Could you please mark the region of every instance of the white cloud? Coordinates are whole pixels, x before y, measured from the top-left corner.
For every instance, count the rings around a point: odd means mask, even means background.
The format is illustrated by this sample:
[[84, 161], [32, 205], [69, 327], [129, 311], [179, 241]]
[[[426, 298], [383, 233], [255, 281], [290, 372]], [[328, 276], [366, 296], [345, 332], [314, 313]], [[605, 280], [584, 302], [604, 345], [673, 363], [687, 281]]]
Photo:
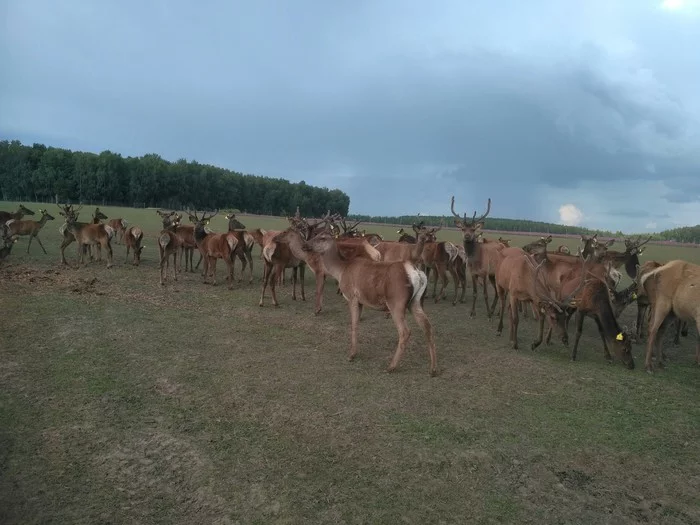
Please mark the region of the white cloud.
[[652, 222], [647, 223], [645, 226], [646, 229], [651, 230], [655, 230], [657, 227], [657, 223], [652, 221]]
[[682, 0], [664, 0], [661, 5], [662, 10], [663, 9], [670, 10], [676, 10], [680, 9], [684, 7], [684, 1]]
[[564, 224], [568, 226], [578, 226], [582, 221], [584, 216], [581, 210], [572, 204], [563, 204], [559, 209], [560, 221]]

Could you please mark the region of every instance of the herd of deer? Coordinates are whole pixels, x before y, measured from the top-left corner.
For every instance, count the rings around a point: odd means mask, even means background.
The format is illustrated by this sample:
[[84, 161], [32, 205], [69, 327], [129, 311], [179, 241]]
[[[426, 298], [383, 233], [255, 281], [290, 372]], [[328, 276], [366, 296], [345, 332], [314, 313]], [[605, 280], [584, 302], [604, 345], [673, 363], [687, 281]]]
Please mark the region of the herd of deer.
[[[292, 269], [292, 300], [296, 300], [296, 283], [300, 281], [301, 299], [305, 301], [304, 276], [306, 265], [314, 272], [316, 284], [315, 313], [320, 314], [326, 277], [330, 275], [338, 282], [338, 292], [348, 301], [351, 315], [350, 360], [357, 354], [357, 329], [364, 306], [384, 311], [394, 320], [399, 338], [388, 372], [394, 370], [400, 362], [410, 334], [405, 315], [408, 309], [427, 337], [431, 376], [437, 374], [437, 360], [432, 326], [423, 309], [430, 273], [434, 270], [435, 276], [432, 294], [436, 303], [445, 297], [449, 273], [454, 284], [453, 304], [464, 301], [468, 269], [472, 282], [473, 296], [469, 316], [475, 317], [478, 287], [481, 282], [487, 319], [492, 320], [499, 304], [497, 335], [502, 333], [506, 309], [509, 317], [509, 337], [512, 347], [517, 350], [519, 317], [526, 317], [528, 305], [539, 326], [537, 339], [530, 345], [533, 350], [556, 331], [564, 345], [568, 346], [568, 323], [575, 316], [576, 334], [570, 358], [575, 361], [585, 317], [594, 319], [602, 340], [605, 359], [613, 363], [613, 353], [627, 368], [635, 368], [630, 345], [635, 338], [641, 338], [645, 319], [649, 319], [645, 369], [651, 373], [654, 348], [658, 367], [663, 367], [662, 335], [668, 326], [674, 323], [676, 343], [680, 334], [687, 335], [687, 323], [693, 320], [700, 329], [700, 266], [677, 259], [663, 264], [650, 260], [640, 265], [639, 256], [650, 239], [625, 239], [625, 252], [609, 250], [615, 240], [601, 242], [596, 236], [581, 236], [582, 245], [575, 255], [562, 245], [552, 253], [547, 249], [553, 237], [543, 237], [523, 247], [511, 247], [507, 239], [489, 240], [481, 232], [492, 205], [489, 198], [485, 213], [478, 217], [456, 214], [452, 196], [451, 207], [455, 225], [462, 231], [462, 245], [437, 240], [436, 234], [444, 226], [428, 227], [422, 221], [413, 225], [414, 237], [398, 229], [399, 241], [386, 241], [378, 234], [357, 231], [358, 222], [349, 226], [341, 216], [327, 213], [320, 219], [301, 218], [299, 212], [288, 218], [290, 228], [280, 231], [246, 230], [233, 213], [227, 214], [228, 232], [215, 234], [207, 226], [216, 213], [187, 211], [191, 225], [181, 224], [182, 213], [157, 211], [164, 227], [157, 237], [160, 259], [160, 283], [164, 285], [173, 258], [172, 280], [177, 280], [184, 254], [186, 271], [194, 272], [203, 260], [203, 280], [216, 285], [216, 261], [221, 258], [226, 266], [228, 287], [234, 286], [234, 260], [242, 261], [240, 282], [247, 266], [252, 283], [252, 247], [259, 244], [264, 268], [259, 306], [264, 306], [265, 293], [269, 285], [273, 305], [278, 306], [276, 285], [283, 280], [286, 268]], [[108, 218], [97, 208], [90, 223], [78, 222], [79, 208], [63, 204], [60, 213], [66, 220], [59, 230], [62, 236], [61, 262], [67, 264], [63, 250], [75, 240], [81, 263], [94, 246], [99, 261], [103, 248], [107, 253], [109, 268], [112, 264], [111, 239], [116, 236], [133, 254], [133, 264], [139, 265], [144, 231], [120, 218], [103, 223]], [[42, 209], [40, 221], [22, 220], [22, 216], [35, 214], [21, 205], [16, 213], [0, 212], [1, 237], [0, 260], [9, 253], [18, 236], [30, 236], [27, 251], [34, 237], [46, 254], [37, 234], [52, 216]], [[631, 302], [637, 302], [636, 333], [619, 326], [618, 317]], [[626, 289], [617, 291], [622, 266], [633, 281]], [[696, 362], [700, 365], [700, 337], [696, 349]], [[200, 253], [199, 263], [193, 267], [194, 250]], [[489, 282], [494, 292], [493, 302], [489, 302]], [[436, 294], [437, 280], [442, 286]]]

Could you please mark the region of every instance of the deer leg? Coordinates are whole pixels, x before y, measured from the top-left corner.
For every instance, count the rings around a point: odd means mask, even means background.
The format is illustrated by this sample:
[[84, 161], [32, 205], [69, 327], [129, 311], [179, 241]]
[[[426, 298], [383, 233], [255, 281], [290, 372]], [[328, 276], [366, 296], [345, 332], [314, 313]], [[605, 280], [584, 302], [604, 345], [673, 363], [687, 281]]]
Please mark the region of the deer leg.
[[[276, 289], [277, 279], [279, 274], [284, 271], [284, 267], [279, 263], [274, 264], [274, 271], [272, 271], [272, 279], [270, 282], [270, 289], [273, 302], [273, 306], [279, 307], [279, 302], [278, 304], [276, 293]], [[295, 299], [295, 296], [292, 297]]]
[[228, 288], [229, 290], [233, 288], [234, 276], [234, 259], [231, 257], [228, 258], [223, 260], [226, 263], [228, 275], [228, 283], [229, 281]]
[[249, 266], [249, 284], [252, 284], [253, 280], [253, 262], [252, 255], [250, 251], [246, 251], [245, 254]]
[[602, 324], [600, 320], [597, 316], [592, 316], [596, 324], [603, 343], [604, 351], [604, 356], [607, 362], [611, 364], [613, 363], [613, 358], [610, 353], [609, 349]]
[[321, 312], [322, 306], [323, 293], [326, 279], [325, 274], [322, 270], [318, 270], [315, 275], [316, 281], [316, 291], [315, 306], [315, 310], [314, 314], [317, 315]]
[[107, 268], [109, 268], [113, 266], [113, 251], [111, 245], [111, 243], [109, 239], [105, 239], [104, 242], [104, 247], [106, 248], [108, 260]]
[[680, 318], [677, 318], [674, 323], [675, 332], [674, 334], [673, 345], [675, 346], [679, 346], [680, 344], [680, 335], [682, 322]]
[[490, 321], [494, 313], [498, 298], [496, 284], [494, 275], [488, 275], [488, 279], [493, 289], [494, 293], [494, 297], [490, 307], [488, 311], [488, 317]]
[[509, 312], [510, 316], [511, 336], [511, 340], [513, 350], [518, 350], [517, 334], [517, 330], [519, 321], [517, 309], [517, 300], [511, 293], [510, 298], [510, 305]]
[[443, 265], [436, 265], [435, 269], [436, 271], [436, 276], [435, 281], [437, 284], [438, 278], [441, 280], [441, 288], [439, 292], [435, 298], [436, 303], [445, 298], [446, 293], [445, 291], [448, 284], [448, 280], [446, 270]]
[[457, 302], [457, 298], [459, 290], [459, 285], [460, 283], [459, 278], [456, 272], [452, 266], [450, 266], [447, 271], [449, 271], [451, 277], [454, 283], [454, 295], [452, 304], [455, 306]]
[[472, 276], [473, 298], [473, 302], [469, 317], [471, 318], [475, 317], [476, 313], [475, 314], [475, 309], [477, 298], [477, 284], [478, 276], [474, 273], [476, 272], [472, 272]]
[[644, 314], [647, 307], [639, 304], [639, 301], [637, 304], [636, 335], [640, 342], [643, 338], [643, 334]]
[[500, 299], [500, 303], [499, 322], [497, 328], [496, 335], [500, 336], [502, 334], [503, 326], [503, 321], [505, 310], [505, 303], [507, 292], [504, 288], [498, 287], [498, 298]]
[[483, 280], [483, 293], [484, 295], [485, 305], [487, 313], [487, 317], [490, 321], [491, 319], [491, 313], [489, 301], [488, 296], [488, 285], [489, 277], [486, 275], [484, 275]]
[[267, 261], [263, 259], [263, 271], [261, 295], [260, 297], [259, 304], [260, 307], [264, 306], [264, 298], [265, 290], [268, 284], [272, 270], [272, 265]]
[[29, 240], [26, 251], [27, 255], [29, 252], [29, 248], [31, 244], [33, 238], [34, 237], [30, 235], [29, 238]]
[[216, 286], [217, 282], [216, 281], [216, 267], [218, 259], [219, 258], [215, 257], [209, 256], [209, 262], [208, 264], [210, 276], [212, 279], [212, 286]]
[[[577, 310], [575, 322], [576, 322], [576, 331], [574, 343], [571, 354], [571, 360], [575, 361], [577, 357], [577, 352], [580, 339], [582, 332], [583, 325], [584, 319], [584, 314], [583, 314]], [[540, 317], [545, 317], [541, 315]], [[550, 331], [552, 330], [550, 326]]]
[[302, 301], [305, 301], [305, 274], [306, 264], [302, 263], [299, 268], [299, 276], [301, 288], [301, 295]]
[[434, 377], [438, 374], [437, 365], [436, 348], [434, 340], [434, 336], [431, 323], [418, 300], [414, 298], [410, 305], [410, 309], [416, 323], [420, 326], [424, 333], [427, 342], [430, 361], [430, 369], [429, 374]]
[[126, 244], [126, 248], [125, 265], [128, 261], [128, 258], [130, 249], [129, 244]]
[[698, 334], [697, 333], [696, 348], [696, 355], [695, 357], [697, 366], [698, 365], [700, 365], [700, 317], [696, 318], [696, 326]]
[[174, 250], [172, 255], [173, 259], [173, 277], [174, 281], [177, 281], [177, 276], [178, 272], [177, 270], [181, 268], [181, 261], [182, 255], [178, 249]]
[[405, 315], [405, 307], [396, 307], [390, 310], [391, 314], [398, 333], [398, 343], [393, 357], [386, 371], [391, 372], [395, 370], [404, 353], [407, 342], [410, 336], [410, 330], [406, 322]]
[[[42, 249], [44, 253], [44, 254], [48, 254], [47, 253], [38, 235], [34, 236]], [[687, 329], [686, 331], [686, 336], [687, 334]]]
[[361, 312], [358, 299], [354, 296], [349, 302], [349, 306], [351, 318], [351, 336], [350, 347], [348, 356], [348, 360], [352, 361], [357, 354], [357, 333], [360, 315]]
[[671, 309], [671, 305], [660, 298], [654, 306], [649, 324], [647, 346], [645, 360], [645, 368], [647, 372], [653, 372], [652, 361], [652, 355], [655, 343], [657, 348], [657, 365], [660, 369], [663, 365], [661, 361], [662, 358], [660, 349], [661, 345], [661, 336], [663, 332], [662, 327]]
[[167, 263], [167, 256], [164, 251], [160, 246], [159, 244], [160, 258], [160, 284], [163, 285], [165, 284], [164, 279], [164, 268]]
[[688, 329], [689, 331], [688, 324], [690, 324], [686, 321], [683, 321], [682, 326], [680, 331], [680, 335], [683, 337], [687, 337], [688, 335]]
[[[538, 335], [536, 340], [531, 343], [531, 350], [535, 350], [541, 344], [543, 339], [544, 325], [544, 316], [541, 316], [539, 320], [538, 327]], [[519, 304], [521, 304], [520, 301]]]
[[243, 274], [247, 266], [247, 261], [243, 251], [242, 250], [237, 253], [238, 258], [241, 262], [241, 269], [240, 278], [238, 279], [238, 283], [242, 282], [243, 276]]

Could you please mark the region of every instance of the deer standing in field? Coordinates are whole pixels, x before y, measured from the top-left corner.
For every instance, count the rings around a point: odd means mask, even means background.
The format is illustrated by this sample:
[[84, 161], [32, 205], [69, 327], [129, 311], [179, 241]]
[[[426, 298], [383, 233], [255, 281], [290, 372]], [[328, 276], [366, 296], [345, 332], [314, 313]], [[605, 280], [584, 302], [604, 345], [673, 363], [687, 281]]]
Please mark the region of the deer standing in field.
[[653, 350], [656, 345], [657, 367], [664, 368], [663, 355], [661, 342], [663, 334], [668, 325], [675, 321], [695, 321], [699, 333], [696, 345], [696, 363], [700, 366], [700, 266], [680, 260], [672, 260], [663, 265], [643, 273], [638, 272], [639, 296], [647, 296], [651, 311], [645, 360], [645, 368], [647, 372], [653, 372], [652, 361]]
[[635, 239], [624, 239], [625, 251], [621, 252], [608, 249], [603, 259], [606, 262], [610, 262], [613, 267], [617, 269], [624, 265], [626, 272], [631, 279], [636, 279], [637, 273], [637, 268], [640, 264], [638, 256], [642, 254], [644, 250], [643, 246], [647, 244], [653, 236], [649, 236], [643, 243], [640, 235]]
[[113, 219], [109, 219], [107, 223], [115, 232], [115, 238], [117, 243], [123, 243], [125, 234], [128, 227], [128, 221], [122, 218], [115, 218]]
[[126, 246], [126, 255], [125, 262], [129, 261], [128, 260], [130, 248], [133, 252], [133, 265], [138, 266], [140, 263], [140, 258], [142, 249], [146, 247], [141, 244], [144, 235], [142, 229], [137, 226], [131, 226], [126, 229], [123, 234], [123, 242]]
[[[322, 301], [327, 271], [324, 266], [322, 256], [316, 252], [303, 251], [303, 243], [309, 236], [308, 231], [297, 227], [291, 227], [273, 238], [272, 242], [286, 244], [289, 248], [290, 252], [293, 257], [304, 261], [314, 274], [316, 279], [315, 316], [322, 311]], [[345, 239], [337, 239], [337, 247], [343, 257], [347, 260], [351, 260], [355, 258], [366, 258], [377, 261], [381, 259], [379, 252], [367, 242], [361, 239], [347, 238]], [[315, 228], [313, 235], [318, 235], [319, 229]], [[357, 240], [361, 242], [351, 242]]]
[[113, 264], [112, 260], [113, 254], [110, 240], [109, 227], [103, 224], [87, 224], [77, 222], [78, 213], [82, 206], [74, 210], [71, 205], [58, 206], [63, 210], [59, 213], [65, 217], [65, 227], [64, 231], [70, 233], [71, 237], [68, 241], [64, 232], [64, 242], [61, 244], [62, 261], [66, 264], [63, 251], [68, 244], [74, 240], [78, 243], [78, 253], [80, 260], [79, 264], [84, 264], [84, 258], [86, 251], [83, 247], [96, 245], [100, 247], [100, 260], [101, 258], [101, 248], [107, 251], [108, 259], [107, 268], [111, 268]]
[[203, 211], [201, 217], [197, 215], [197, 211], [191, 212], [188, 211], [189, 215], [195, 219], [194, 232], [194, 237], [204, 262], [204, 284], [210, 276], [212, 280], [211, 284], [216, 286], [216, 264], [218, 259], [222, 259], [226, 265], [228, 274], [227, 279], [229, 283], [228, 288], [232, 289], [234, 280], [233, 267], [233, 262], [238, 241], [237, 236], [229, 232], [223, 234], [211, 233], [206, 231], [205, 226], [209, 223], [211, 219], [217, 215], [218, 210], [208, 216]]
[[[75, 227], [82, 227], [90, 224], [99, 225], [101, 220], [108, 218], [96, 207], [91, 223], [77, 222], [79, 214], [78, 212], [82, 207], [81, 205], [77, 210], [73, 208], [73, 205], [67, 204], [59, 207], [62, 211], [58, 212], [67, 220], [64, 224], [60, 226], [59, 231], [63, 238], [60, 248], [61, 254], [61, 264], [68, 265], [65, 256], [65, 248], [75, 241], [75, 237], [68, 228], [68, 214], [71, 214], [75, 223]], [[83, 253], [88, 253], [91, 261], [94, 260], [91, 245], [83, 245], [82, 248]], [[98, 260], [101, 261], [101, 248], [98, 254]]]
[[23, 205], [19, 203], [18, 210], [15, 212], [0, 211], [0, 225], [4, 224], [10, 220], [18, 220], [22, 219], [25, 215], [29, 215], [33, 216], [36, 213], [27, 208]]
[[228, 231], [237, 237], [237, 244], [235, 254], [242, 263], [241, 276], [237, 282], [241, 282], [243, 273], [248, 265], [249, 269], [249, 283], [253, 282], [253, 270], [252, 249], [255, 243], [254, 238], [246, 231], [246, 227], [237, 219], [235, 213], [231, 212], [225, 216], [228, 222]]
[[178, 259], [182, 257], [182, 249], [183, 239], [175, 232], [180, 219], [174, 211], [168, 214], [161, 213], [163, 228], [158, 237], [158, 244], [160, 259], [159, 267], [160, 271], [160, 284], [164, 285], [167, 278], [167, 273], [170, 263], [171, 255], [173, 259], [173, 280], [177, 282], [178, 264]]
[[[349, 354], [349, 360], [353, 360], [357, 354], [357, 333], [361, 311], [364, 306], [383, 311], [389, 311], [394, 321], [399, 337], [398, 344], [387, 371], [394, 371], [402, 358], [410, 335], [410, 330], [405, 320], [406, 309], [410, 309], [415, 320], [424, 331], [428, 345], [428, 351], [430, 359], [430, 376], [437, 376], [437, 359], [432, 326], [422, 307], [421, 300], [427, 286], [427, 277], [411, 262], [393, 262], [375, 261], [363, 258], [347, 260], [341, 256], [335, 239], [328, 233], [322, 233], [305, 242], [304, 250], [322, 254], [324, 268], [339, 281], [343, 297], [348, 301], [351, 317], [351, 338]], [[419, 236], [418, 244], [425, 243]]]
[[36, 239], [45, 255], [47, 253], [38, 235], [40, 231], [44, 226], [48, 220], [54, 220], [54, 217], [48, 213], [46, 209], [40, 209], [41, 217], [40, 221], [26, 220], [9, 220], [5, 224], [11, 236], [29, 236], [29, 241], [27, 247], [26, 253], [28, 253], [33, 239]]

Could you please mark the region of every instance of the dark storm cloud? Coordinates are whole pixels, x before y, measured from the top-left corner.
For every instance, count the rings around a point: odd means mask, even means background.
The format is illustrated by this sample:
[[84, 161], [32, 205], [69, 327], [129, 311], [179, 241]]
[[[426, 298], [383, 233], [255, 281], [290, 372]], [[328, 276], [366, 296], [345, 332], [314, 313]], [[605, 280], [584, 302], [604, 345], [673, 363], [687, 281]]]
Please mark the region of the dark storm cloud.
[[614, 5], [600, 0], [575, 5], [547, 0], [537, 4], [505, 1], [491, 6], [449, 2], [436, 9], [419, 2], [258, 2], [251, 4], [212, 1], [200, 8], [184, 2], [107, 2], [92, 4], [75, 1], [62, 3], [10, 1], [7, 28], [0, 51], [6, 74], [0, 89], [0, 132], [3, 136], [91, 150], [110, 149], [129, 154], [157, 152], [172, 160], [185, 156], [243, 171], [340, 188], [350, 194], [352, 211], [363, 213], [449, 213], [449, 196], [455, 193], [460, 211], [482, 210], [488, 196], [494, 200], [492, 215], [556, 220], [559, 207], [568, 201], [585, 210], [597, 206], [596, 220], [608, 220], [612, 229], [632, 227], [640, 216], [618, 211], [619, 192], [634, 188], [640, 208], [653, 200], [660, 225], [678, 211], [669, 204], [698, 202], [697, 95], [685, 87], [699, 76], [696, 55], [669, 36], [678, 35], [700, 44], [700, 33], [687, 26], [691, 12], [670, 14], [632, 0]]

